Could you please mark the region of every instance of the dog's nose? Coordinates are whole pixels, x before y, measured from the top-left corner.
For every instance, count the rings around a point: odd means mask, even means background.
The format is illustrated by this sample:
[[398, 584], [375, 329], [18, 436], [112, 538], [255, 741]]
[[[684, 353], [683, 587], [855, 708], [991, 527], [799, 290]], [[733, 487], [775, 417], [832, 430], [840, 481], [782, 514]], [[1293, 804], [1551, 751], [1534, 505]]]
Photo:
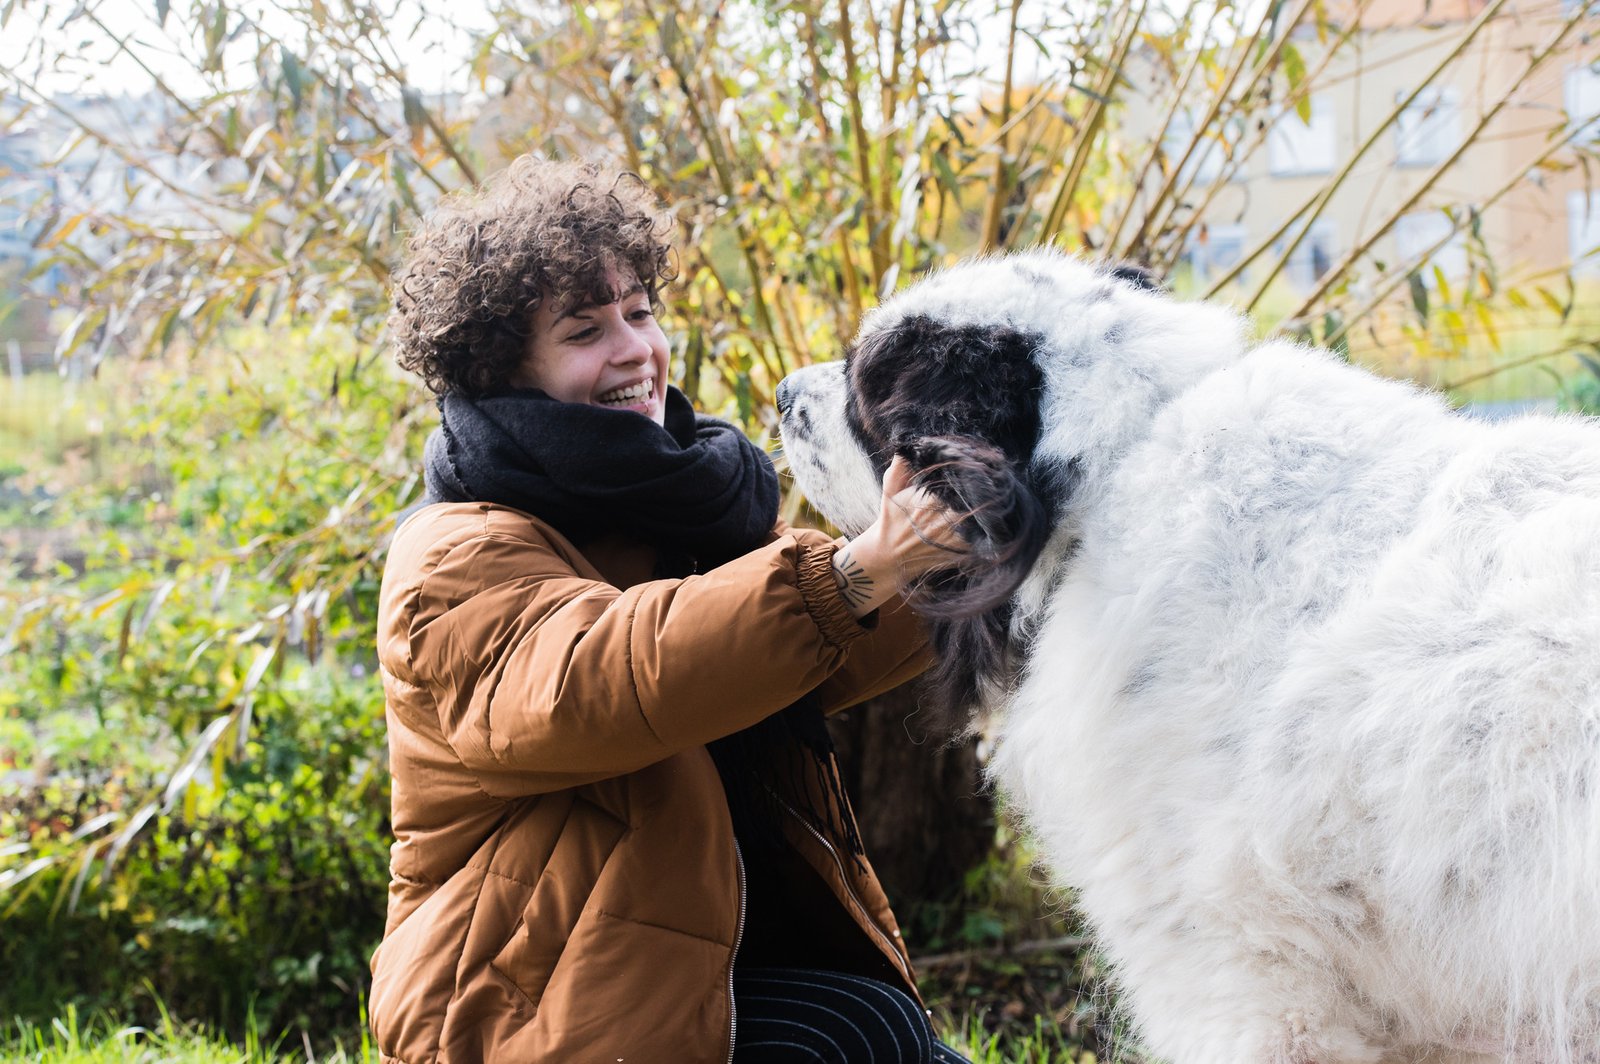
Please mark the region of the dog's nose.
[[775, 393], [775, 402], [780, 417], [786, 414], [793, 401], [793, 390], [790, 377], [785, 377], [779, 384]]

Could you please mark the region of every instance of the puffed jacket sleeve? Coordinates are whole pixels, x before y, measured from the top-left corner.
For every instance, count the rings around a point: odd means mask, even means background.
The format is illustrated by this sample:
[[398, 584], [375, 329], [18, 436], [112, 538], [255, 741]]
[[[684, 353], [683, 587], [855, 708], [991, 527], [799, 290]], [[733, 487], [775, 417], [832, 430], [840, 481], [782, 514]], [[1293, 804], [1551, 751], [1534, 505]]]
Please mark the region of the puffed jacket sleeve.
[[[816, 689], [824, 713], [836, 713], [910, 681], [930, 667], [932, 660], [923, 624], [901, 598], [895, 597], [869, 617], [866, 624], [867, 632], [852, 644], [845, 662]], [[780, 523], [776, 531], [781, 535], [792, 535], [803, 543], [821, 545], [833, 543], [823, 532], [807, 529], [794, 529]]]
[[[379, 618], [380, 665], [397, 680], [432, 694], [443, 740], [486, 792], [502, 797], [551, 791], [629, 772], [753, 724], [821, 685], [847, 661], [851, 646], [869, 633], [846, 609], [831, 575], [832, 541], [816, 535], [784, 533], [752, 552], [706, 573], [677, 580], [653, 580], [623, 590], [577, 571], [564, 542], [514, 510], [462, 504], [415, 516], [397, 533], [386, 568]], [[866, 670], [881, 677], [895, 668], [879, 664]]]
[[923, 624], [903, 601], [897, 598], [879, 609], [877, 626], [853, 644], [844, 664], [819, 685], [817, 692], [823, 711], [829, 714], [841, 711], [913, 680], [931, 666], [933, 659]]

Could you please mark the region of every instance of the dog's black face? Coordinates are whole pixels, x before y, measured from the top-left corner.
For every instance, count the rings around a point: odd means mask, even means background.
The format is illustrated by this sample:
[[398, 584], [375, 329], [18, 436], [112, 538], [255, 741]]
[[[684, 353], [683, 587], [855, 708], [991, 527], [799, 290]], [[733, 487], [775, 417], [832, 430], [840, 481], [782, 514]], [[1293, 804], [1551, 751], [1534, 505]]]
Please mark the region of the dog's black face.
[[922, 315], [902, 319], [894, 328], [866, 335], [846, 356], [849, 389], [845, 417], [857, 442], [874, 458], [880, 472], [894, 453], [912, 458], [922, 441], [937, 439], [978, 441], [1024, 464], [1038, 439], [1042, 373], [1034, 359], [1039, 338], [1006, 326], [946, 325]]
[[981, 612], [1001, 604], [1016, 587], [1044, 539], [1047, 493], [1027, 473], [1038, 437], [1043, 375], [1036, 359], [1040, 338], [1005, 325], [952, 325], [924, 316], [909, 316], [891, 328], [865, 334], [847, 356], [844, 418], [854, 443], [867, 454], [879, 478], [893, 456], [905, 457], [919, 482], [964, 516], [962, 531], [972, 551], [959, 595], [946, 586], [927, 612], [956, 616]]
[[953, 715], [974, 704], [981, 679], [1002, 670], [1009, 613], [1007, 602], [1033, 564], [1048, 535], [1056, 482], [1032, 475], [1029, 463], [1039, 436], [1043, 374], [1037, 360], [1039, 337], [1008, 326], [943, 324], [931, 317], [911, 316], [889, 328], [865, 332], [844, 363], [812, 368], [786, 379], [780, 398], [785, 449], [808, 497], [846, 530], [856, 534], [876, 517], [882, 475], [893, 456], [905, 457], [919, 482], [964, 516], [961, 531], [970, 549], [957, 567], [931, 576], [911, 594], [913, 605], [928, 619], [938, 660], [932, 686], [939, 707]]

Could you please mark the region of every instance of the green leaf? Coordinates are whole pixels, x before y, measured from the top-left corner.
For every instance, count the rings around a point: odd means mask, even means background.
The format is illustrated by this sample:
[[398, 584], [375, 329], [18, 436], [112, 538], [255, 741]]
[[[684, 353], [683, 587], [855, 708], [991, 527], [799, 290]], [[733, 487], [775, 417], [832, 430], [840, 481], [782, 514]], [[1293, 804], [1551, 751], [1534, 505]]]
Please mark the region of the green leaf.
[[221, 71], [222, 55], [222, 47], [227, 38], [227, 10], [225, 4], [218, 4], [211, 19], [205, 26], [204, 38], [206, 47], [206, 56], [202, 63], [202, 69], [207, 72], [215, 73]]
[[946, 190], [952, 193], [958, 192], [959, 186], [958, 178], [951, 166], [945, 151], [936, 150], [931, 153], [932, 163], [938, 175], [939, 184]]
[[1413, 270], [1406, 276], [1410, 292], [1412, 304], [1420, 320], [1426, 322], [1428, 317], [1429, 303], [1429, 293], [1425, 282], [1419, 270]]
[[1324, 313], [1322, 325], [1324, 342], [1336, 333], [1340, 333], [1330, 348], [1345, 362], [1350, 361], [1350, 350], [1347, 330], [1341, 333], [1342, 315], [1335, 311], [1328, 311]]
[[1306, 79], [1306, 68], [1304, 59], [1293, 43], [1284, 45], [1281, 54], [1282, 67], [1287, 83], [1287, 92], [1289, 96], [1300, 96], [1295, 105], [1295, 111], [1304, 123], [1309, 125], [1312, 117], [1312, 109], [1311, 94], [1297, 91]]
[[305, 74], [298, 58], [285, 47], [280, 47], [280, 59], [286, 84], [292, 97], [292, 109], [297, 112], [302, 105], [305, 83]]
[[402, 202], [413, 215], [421, 215], [421, 210], [410, 184], [406, 168], [392, 153], [389, 159], [390, 176], [394, 186]]
[[427, 126], [427, 114], [419, 91], [412, 86], [404, 86], [401, 91], [404, 121], [410, 130], [414, 139], [420, 139]]

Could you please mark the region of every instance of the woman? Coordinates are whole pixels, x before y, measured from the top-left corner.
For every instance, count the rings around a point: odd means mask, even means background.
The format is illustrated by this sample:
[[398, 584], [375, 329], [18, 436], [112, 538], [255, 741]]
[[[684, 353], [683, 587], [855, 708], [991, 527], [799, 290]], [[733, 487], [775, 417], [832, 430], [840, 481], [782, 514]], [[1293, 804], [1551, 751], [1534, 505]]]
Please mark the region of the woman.
[[847, 544], [777, 521], [778, 482], [766, 457], [731, 426], [697, 415], [667, 380], [668, 344], [654, 316], [658, 285], [671, 274], [663, 221], [638, 181], [586, 167], [522, 159], [474, 197], [449, 200], [415, 234], [393, 290], [398, 359], [439, 395], [443, 423], [425, 449], [426, 503], [402, 519], [387, 559], [378, 620], [393, 773], [393, 845], [387, 933], [373, 960], [371, 1023], [384, 1059], [647, 1062], [960, 1060], [933, 1040], [892, 914], [863, 854], [821, 716], [910, 679], [928, 663], [921, 632], [896, 595], [905, 582], [951, 558], [948, 520], [895, 464], [888, 471], [880, 521]]

